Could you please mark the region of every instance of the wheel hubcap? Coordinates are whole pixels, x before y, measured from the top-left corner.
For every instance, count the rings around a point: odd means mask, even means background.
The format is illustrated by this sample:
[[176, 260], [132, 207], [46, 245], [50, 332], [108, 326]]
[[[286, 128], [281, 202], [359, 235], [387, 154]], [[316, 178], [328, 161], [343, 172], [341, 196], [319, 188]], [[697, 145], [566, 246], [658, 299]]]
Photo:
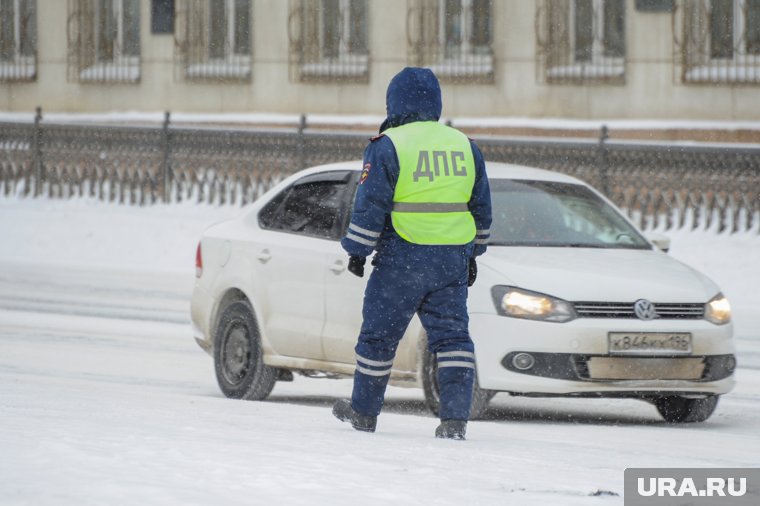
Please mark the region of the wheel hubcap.
[[224, 344], [222, 361], [224, 378], [230, 383], [235, 384], [240, 383], [247, 373], [249, 368], [250, 354], [250, 342], [248, 338], [247, 327], [238, 323], [232, 325], [227, 332], [227, 337]]

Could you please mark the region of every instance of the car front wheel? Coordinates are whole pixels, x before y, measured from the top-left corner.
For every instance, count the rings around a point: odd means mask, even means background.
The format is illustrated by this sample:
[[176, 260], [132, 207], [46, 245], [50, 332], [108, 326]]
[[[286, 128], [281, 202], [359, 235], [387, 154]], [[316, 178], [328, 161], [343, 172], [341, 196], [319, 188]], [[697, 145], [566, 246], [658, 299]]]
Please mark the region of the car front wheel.
[[276, 370], [264, 364], [257, 323], [252, 309], [248, 301], [237, 301], [225, 306], [220, 317], [214, 344], [214, 358], [216, 377], [221, 390], [226, 397], [249, 400], [263, 400], [270, 394], [276, 381]]
[[653, 402], [658, 411], [665, 421], [672, 423], [689, 423], [702, 422], [706, 420], [711, 416], [715, 409], [719, 400], [719, 396], [715, 395], [699, 398], [691, 398], [675, 395], [655, 398]]
[[[434, 355], [425, 348], [423, 359], [423, 387], [426, 405], [436, 417], [438, 416], [440, 405], [440, 398], [437, 374], [438, 368]], [[470, 420], [481, 418], [487, 409], [488, 405], [490, 401], [496, 393], [495, 391], [481, 389], [478, 385], [477, 374], [473, 386], [473, 393], [470, 414]]]

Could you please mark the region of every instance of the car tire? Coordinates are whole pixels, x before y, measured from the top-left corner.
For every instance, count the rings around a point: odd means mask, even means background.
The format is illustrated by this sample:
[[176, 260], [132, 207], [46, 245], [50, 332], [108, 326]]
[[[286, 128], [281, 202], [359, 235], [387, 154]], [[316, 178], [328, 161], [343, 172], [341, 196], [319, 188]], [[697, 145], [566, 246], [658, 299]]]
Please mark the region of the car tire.
[[[422, 381], [425, 400], [426, 405], [435, 416], [438, 416], [440, 405], [440, 399], [437, 375], [437, 362], [426, 346], [423, 354]], [[481, 389], [477, 383], [477, 373], [473, 386], [473, 393], [470, 414], [470, 419], [472, 420], [481, 418], [487, 409], [490, 401], [496, 393], [495, 391]]]
[[675, 395], [677, 396], [664, 396], [653, 399], [653, 402], [658, 411], [665, 421], [669, 423], [691, 423], [702, 422], [706, 420], [711, 416], [715, 409], [719, 399], [719, 395], [713, 395], [701, 398], [689, 398]]
[[214, 342], [214, 358], [216, 377], [220, 388], [226, 397], [237, 399], [254, 400], [263, 400], [271, 393], [277, 378], [276, 369], [264, 364], [257, 322], [250, 304], [246, 301], [235, 301], [226, 306], [221, 313]]

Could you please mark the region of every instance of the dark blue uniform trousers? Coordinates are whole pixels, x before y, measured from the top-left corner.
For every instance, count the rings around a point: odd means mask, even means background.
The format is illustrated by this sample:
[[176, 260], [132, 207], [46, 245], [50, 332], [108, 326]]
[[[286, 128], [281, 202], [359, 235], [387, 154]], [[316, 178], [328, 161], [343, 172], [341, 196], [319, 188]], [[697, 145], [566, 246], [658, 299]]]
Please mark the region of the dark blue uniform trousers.
[[352, 407], [358, 414], [379, 416], [397, 347], [412, 317], [417, 313], [427, 334], [429, 351], [437, 357], [440, 400], [439, 419], [467, 420], [469, 416], [475, 372], [474, 347], [468, 333], [467, 294], [468, 263], [473, 245], [457, 246], [422, 246], [399, 240], [390, 251], [380, 251], [375, 258], [375, 268], [371, 274], [365, 292], [363, 307], [363, 323], [356, 347], [357, 362], [352, 395]]

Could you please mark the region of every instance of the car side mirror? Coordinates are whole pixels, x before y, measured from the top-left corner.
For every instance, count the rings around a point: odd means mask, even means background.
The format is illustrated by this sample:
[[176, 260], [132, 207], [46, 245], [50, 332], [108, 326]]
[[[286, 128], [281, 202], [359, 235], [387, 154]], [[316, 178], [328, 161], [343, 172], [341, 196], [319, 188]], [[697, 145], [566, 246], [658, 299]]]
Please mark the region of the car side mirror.
[[650, 233], [646, 234], [646, 238], [656, 247], [660, 250], [666, 253], [669, 251], [671, 244], [670, 238], [662, 234], [656, 233]]

